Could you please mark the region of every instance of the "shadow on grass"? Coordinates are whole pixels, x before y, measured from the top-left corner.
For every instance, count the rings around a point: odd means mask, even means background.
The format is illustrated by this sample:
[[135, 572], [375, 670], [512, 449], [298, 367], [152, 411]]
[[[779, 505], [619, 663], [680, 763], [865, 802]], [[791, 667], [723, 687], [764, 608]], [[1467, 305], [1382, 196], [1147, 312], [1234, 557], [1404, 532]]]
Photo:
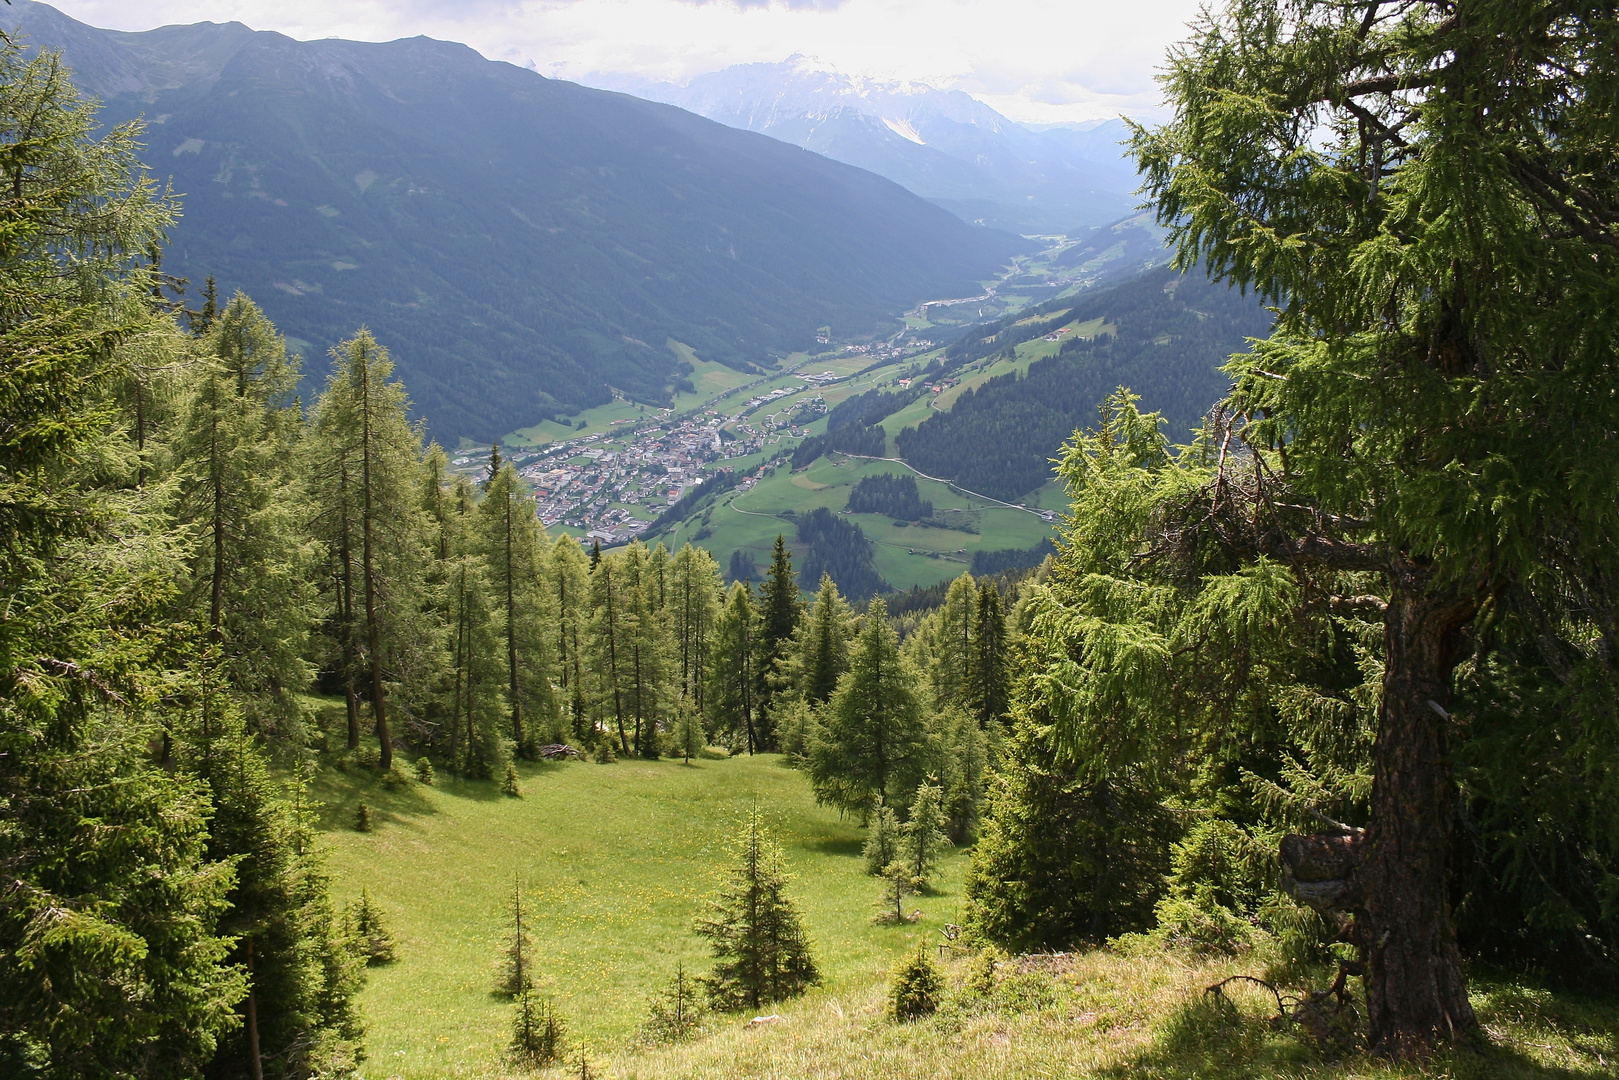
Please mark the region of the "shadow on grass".
[[[807, 850], [835, 856], [862, 857], [864, 838], [860, 836], [842, 837], [820, 835], [805, 838], [797, 845]], [[878, 882], [877, 878], [873, 877], [873, 883]]]
[[[1373, 1076], [1395, 1078], [1444, 1077], [1448, 1080], [1587, 1080], [1618, 1075], [1614, 1051], [1619, 1039], [1619, 1001], [1592, 1001], [1513, 986], [1496, 986], [1478, 993], [1479, 1017], [1489, 1037], [1475, 1045], [1445, 1049], [1420, 1065], [1387, 1062], [1358, 1053], [1347, 1056], [1323, 1055], [1297, 1026], [1219, 996], [1200, 994], [1174, 1011], [1145, 1048], [1097, 1075], [1118, 1080], [1245, 1080], [1250, 1077], [1296, 1077]], [[1527, 1051], [1538, 1050], [1573, 1063], [1547, 1064]]]
[[[358, 805], [363, 802], [370, 810], [373, 830], [380, 824], [407, 825], [414, 820], [439, 813], [427, 795], [427, 786], [413, 780], [390, 787], [384, 773], [372, 765], [353, 764], [345, 770], [328, 765], [315, 774], [309, 792], [322, 805], [317, 818], [323, 830], [353, 828]], [[497, 780], [465, 780], [440, 772], [432, 788], [449, 797], [477, 802], [494, 802], [506, 799]], [[518, 767], [521, 781], [543, 783], [546, 777], [565, 768], [563, 764], [547, 762], [519, 762]], [[399, 768], [409, 771], [409, 763], [399, 762]]]

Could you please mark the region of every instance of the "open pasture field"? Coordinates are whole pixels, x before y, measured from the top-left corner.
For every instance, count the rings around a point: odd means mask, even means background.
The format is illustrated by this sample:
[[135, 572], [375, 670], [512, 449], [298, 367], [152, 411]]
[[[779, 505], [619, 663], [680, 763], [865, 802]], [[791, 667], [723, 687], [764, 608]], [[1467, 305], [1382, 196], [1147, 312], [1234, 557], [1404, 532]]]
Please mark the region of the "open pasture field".
[[[957, 921], [964, 853], [946, 859], [938, 893], [906, 901], [925, 914], [915, 925], [874, 925], [880, 882], [863, 874], [860, 825], [816, 805], [806, 779], [773, 754], [720, 760], [521, 765], [521, 799], [502, 797], [495, 783], [452, 780], [388, 791], [370, 771], [322, 772], [316, 794], [322, 799], [337, 897], [350, 901], [365, 887], [387, 913], [399, 944], [397, 963], [372, 969], [361, 1003], [368, 1023], [368, 1077], [414, 1080], [503, 1076], [512, 1005], [490, 990], [514, 878], [521, 883], [531, 917], [538, 982], [577, 1035], [600, 1054], [627, 1046], [645, 1015], [648, 995], [672, 978], [678, 961], [694, 972], [707, 969], [707, 953], [690, 928], [728, 863], [727, 845], [741, 815], [756, 803], [776, 829], [796, 878], [790, 892], [803, 913], [828, 994], [851, 993], [881, 977], [896, 957], [939, 935], [944, 923]], [[360, 834], [350, 827], [359, 801], [372, 807], [374, 831]]]

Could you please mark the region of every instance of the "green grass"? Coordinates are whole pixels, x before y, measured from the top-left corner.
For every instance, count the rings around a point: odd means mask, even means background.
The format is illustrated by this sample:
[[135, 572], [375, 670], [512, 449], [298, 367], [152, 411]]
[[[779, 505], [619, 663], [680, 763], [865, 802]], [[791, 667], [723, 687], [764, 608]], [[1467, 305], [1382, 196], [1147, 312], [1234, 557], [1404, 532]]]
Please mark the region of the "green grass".
[[[829, 994], [857, 992], [881, 976], [895, 957], [938, 935], [944, 922], [957, 921], [964, 854], [946, 860], [937, 894], [906, 902], [926, 913], [921, 922], [895, 927], [872, 924], [880, 882], [863, 874], [858, 825], [814, 804], [806, 779], [774, 755], [724, 760], [522, 765], [522, 799], [504, 798], [493, 783], [461, 783], [445, 777], [431, 788], [415, 784], [391, 793], [369, 771], [322, 772], [316, 793], [324, 802], [336, 894], [348, 900], [367, 887], [392, 920], [401, 959], [371, 972], [360, 1002], [368, 1024], [369, 1077], [420, 1078], [503, 1076], [502, 1055], [509, 1037], [511, 1004], [489, 992], [513, 877], [521, 881], [531, 906], [539, 983], [585, 1042], [605, 1053], [626, 1046], [644, 1016], [647, 996], [671, 977], [678, 961], [702, 971], [707, 954], [689, 929], [726, 865], [726, 843], [740, 815], [756, 802], [779, 831], [795, 880], [791, 892], [803, 912]], [[357, 802], [373, 807], [374, 831], [361, 834], [349, 828]]]
[[883, 984], [815, 992], [781, 1010], [781, 1024], [750, 1031], [736, 1023], [712, 1024], [704, 1036], [687, 1045], [606, 1058], [607, 1075], [626, 1080], [857, 1080], [1024, 1080], [1035, 1077], [1111, 1080], [1249, 1080], [1254, 1077], [1314, 1080], [1578, 1080], [1614, 1076], [1619, 1044], [1619, 1002], [1597, 1002], [1487, 981], [1476, 983], [1473, 998], [1489, 1040], [1479, 1047], [1444, 1050], [1422, 1063], [1396, 1064], [1357, 1053], [1324, 1051], [1291, 1023], [1277, 1023], [1275, 999], [1256, 987], [1235, 984], [1222, 1000], [1203, 990], [1227, 975], [1260, 971], [1253, 958], [1209, 960], [1163, 952], [1123, 954], [1101, 950], [1075, 954], [1021, 958], [1003, 963], [992, 991], [974, 994], [966, 985], [970, 960], [946, 961], [946, 1003], [936, 1016], [903, 1025], [887, 1018]]
[[[959, 508], [978, 525], [979, 533], [911, 525], [900, 527], [884, 515], [859, 514], [851, 517], [875, 544], [874, 564], [884, 580], [899, 591], [952, 579], [968, 569], [974, 551], [1032, 547], [1054, 531], [1054, 525], [1032, 514], [962, 494], [942, 482], [917, 477], [919, 494], [934, 503], [936, 515], [949, 520], [951, 508]], [[906, 466], [895, 462], [839, 457], [823, 458], [797, 474], [782, 467], [748, 492], [722, 498], [715, 506], [708, 522], [713, 534], [701, 541], [725, 567], [735, 549], [744, 549], [762, 566], [766, 561], [775, 536], [781, 532], [791, 544], [796, 536], [792, 521], [776, 516], [787, 508], [802, 513], [822, 506], [840, 512], [847, 504], [849, 489], [862, 477], [879, 474], [914, 475]], [[696, 534], [696, 519], [662, 537], [674, 547]]]

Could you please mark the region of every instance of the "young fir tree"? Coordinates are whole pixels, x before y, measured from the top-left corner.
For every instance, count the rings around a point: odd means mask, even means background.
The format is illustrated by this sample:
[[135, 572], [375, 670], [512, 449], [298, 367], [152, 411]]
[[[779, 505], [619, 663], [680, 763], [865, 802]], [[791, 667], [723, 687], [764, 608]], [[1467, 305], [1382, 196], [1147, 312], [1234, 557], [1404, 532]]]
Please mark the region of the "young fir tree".
[[345, 926], [351, 954], [369, 967], [392, 963], [396, 958], [396, 943], [379, 905], [372, 900], [368, 889], [362, 889], [359, 900], [348, 907], [345, 913]]
[[350, 748], [358, 746], [360, 701], [369, 702], [384, 771], [392, 766], [393, 735], [389, 720], [390, 682], [410, 689], [411, 676], [419, 674], [421, 651], [430, 638], [422, 624], [422, 588], [427, 559], [426, 530], [416, 497], [420, 439], [406, 419], [407, 401], [401, 384], [388, 381], [393, 369], [387, 351], [365, 330], [332, 350], [334, 370], [315, 407], [313, 431], [308, 441], [320, 530], [331, 554], [335, 626], [348, 710]]
[[[96, 110], [80, 98], [57, 54], [42, 50], [30, 57], [9, 37], [0, 44], [0, 214], [8, 224], [0, 255], [0, 490], [0, 588], [7, 606], [0, 624], [0, 858], [8, 882], [0, 917], [0, 1074], [22, 1076], [196, 1075], [230, 1027], [246, 985], [216, 928], [232, 872], [207, 856], [208, 795], [193, 777], [161, 768], [147, 748], [175, 718], [166, 701], [170, 676], [154, 633], [184, 573], [147, 498], [118, 489], [137, 481], [133, 441], [114, 425], [111, 392], [121, 375], [118, 339], [153, 318], [141, 295], [149, 281], [132, 259], [172, 224], [175, 208], [144, 179], [137, 160], [138, 123], [97, 132]], [[108, 477], [99, 463], [132, 461], [127, 479]]]
[[683, 962], [678, 962], [675, 976], [665, 990], [651, 998], [648, 1005], [648, 1016], [641, 1029], [640, 1037], [643, 1042], [654, 1045], [689, 1040], [699, 1031], [703, 1013], [702, 1002], [698, 994], [699, 983], [685, 973]]
[[715, 623], [713, 645], [710, 652], [707, 702], [713, 730], [734, 751], [745, 749], [750, 754], [762, 749], [757, 722], [757, 693], [759, 665], [758, 620], [749, 585], [740, 581], [733, 584]]
[[735, 865], [715, 899], [710, 902], [708, 914], [697, 921], [694, 932], [709, 942], [716, 965], [702, 981], [711, 1004], [719, 1010], [757, 1009], [766, 1004], [796, 996], [820, 980], [798, 912], [785, 892], [789, 879], [782, 852], [755, 807], [732, 842]]
[[903, 662], [881, 598], [873, 598], [867, 613], [864, 627], [852, 651], [850, 670], [843, 676], [810, 741], [808, 772], [819, 802], [865, 815], [878, 805], [906, 806], [924, 776], [928, 755], [928, 740], [914, 669]]
[[546, 577], [552, 602], [549, 606], [554, 615], [555, 662], [561, 707], [570, 719], [574, 735], [587, 743], [594, 741], [594, 732], [590, 726], [586, 679], [587, 662], [586, 649], [591, 621], [589, 601], [590, 577], [586, 558], [576, 539], [564, 533], [552, 544]]
[[701, 714], [691, 701], [682, 701], [677, 705], [673, 727], [670, 733], [673, 752], [679, 755], [688, 765], [693, 757], [699, 756], [708, 743]]
[[967, 661], [963, 703], [983, 729], [1004, 719], [1010, 703], [1005, 615], [999, 591], [987, 581], [978, 586], [976, 602], [977, 609]]
[[773, 546], [771, 564], [757, 598], [759, 610], [759, 708], [766, 730], [761, 732], [761, 742], [765, 748], [775, 748], [771, 710], [778, 666], [786, 662], [792, 640], [802, 617], [802, 609], [797, 580], [783, 535], [778, 533]]
[[176, 490], [175, 518], [193, 537], [182, 614], [202, 624], [226, 661], [225, 677], [241, 699], [256, 730], [284, 741], [295, 738], [298, 710], [289, 695], [306, 687], [312, 674], [305, 659], [309, 631], [315, 617], [315, 597], [309, 578], [316, 556], [304, 530], [308, 514], [292, 454], [301, 427], [294, 395], [299, 377], [298, 357], [287, 358], [284, 341], [256, 305], [237, 293], [200, 341], [183, 392], [185, 398], [165, 453]]
[[495, 992], [510, 997], [519, 997], [532, 988], [533, 942], [528, 929], [530, 917], [525, 909], [520, 881], [514, 874], [508, 921], [509, 932], [502, 949], [495, 979]]
[[567, 1046], [567, 1026], [561, 1017], [556, 1013], [553, 1000], [547, 996], [542, 1008], [535, 1000], [531, 989], [526, 987], [518, 994], [513, 1019], [513, 1033], [509, 1050], [511, 1058], [516, 1064], [529, 1069], [548, 1067], [562, 1062]]
[[944, 830], [945, 818], [942, 803], [942, 791], [935, 783], [927, 782], [918, 787], [906, 821], [900, 829], [899, 858], [905, 865], [919, 890], [927, 890], [937, 869], [938, 859], [951, 844]]
[[714, 627], [720, 605], [721, 585], [718, 565], [707, 551], [687, 543], [671, 560], [666, 611], [674, 648], [672, 663], [679, 698], [691, 702], [699, 716], [706, 715], [706, 677]]
[[862, 848], [866, 872], [872, 875], [882, 875], [888, 866], [899, 858], [901, 836], [899, 824], [893, 810], [885, 805], [879, 805], [873, 815], [867, 838]]
[[[1308, 890], [1317, 905], [1349, 916], [1366, 965], [1369, 1045], [1380, 1053], [1410, 1053], [1477, 1029], [1448, 904], [1456, 798], [1447, 746], [1466, 730], [1452, 718], [1454, 671], [1471, 653], [1492, 648], [1489, 627], [1507, 610], [1538, 627], [1561, 668], [1613, 685], [1612, 659], [1589, 643], [1611, 640], [1611, 560], [1619, 530], [1619, 476], [1608, 448], [1619, 421], [1619, 400], [1611, 392], [1619, 153], [1612, 126], [1613, 16], [1608, 8], [1550, 9], [1490, 1], [1465, 8], [1235, 2], [1203, 17], [1164, 78], [1174, 118], [1159, 129], [1138, 131], [1133, 145], [1160, 221], [1171, 225], [1179, 262], [1253, 289], [1280, 311], [1273, 335], [1227, 365], [1235, 387], [1179, 500], [1184, 513], [1155, 527], [1179, 538], [1183, 566], [1214, 544], [1248, 584], [1285, 575], [1263, 600], [1267, 615], [1372, 596], [1384, 630], [1379, 718], [1365, 831], [1287, 840], [1282, 851], [1297, 880], [1327, 874], [1339, 887]], [[1253, 625], [1261, 599], [1251, 587], [1231, 610]], [[1230, 571], [1212, 576], [1202, 600], [1233, 591]], [[1334, 867], [1310, 862], [1330, 850]], [[1076, 701], [1100, 701], [1086, 686]]]
[[908, 921], [904, 911], [904, 903], [907, 898], [916, 894], [921, 890], [923, 882], [915, 877], [908, 863], [902, 858], [891, 862], [882, 870], [883, 884], [878, 903], [879, 911], [876, 921], [880, 923], [900, 923]]
[[510, 716], [509, 733], [519, 757], [532, 758], [542, 736], [555, 736], [557, 726], [544, 614], [547, 606], [542, 571], [545, 537], [535, 514], [535, 501], [509, 461], [494, 472], [479, 507], [475, 529], [476, 545], [488, 569], [493, 598], [501, 611], [507, 681], [506, 698]]

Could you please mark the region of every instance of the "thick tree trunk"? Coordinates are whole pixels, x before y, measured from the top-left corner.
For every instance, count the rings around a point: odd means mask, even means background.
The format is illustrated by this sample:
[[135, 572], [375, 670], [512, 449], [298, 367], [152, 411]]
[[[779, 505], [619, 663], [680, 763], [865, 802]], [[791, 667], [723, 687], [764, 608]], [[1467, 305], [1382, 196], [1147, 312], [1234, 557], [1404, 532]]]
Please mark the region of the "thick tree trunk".
[[1479, 1027], [1469, 1001], [1447, 895], [1447, 857], [1453, 813], [1453, 789], [1447, 753], [1448, 702], [1451, 673], [1457, 659], [1457, 638], [1477, 610], [1473, 599], [1396, 588], [1385, 612], [1385, 669], [1368, 828], [1284, 839], [1281, 848], [1284, 888], [1303, 903], [1322, 911], [1354, 914], [1352, 936], [1363, 956], [1370, 1047], [1376, 1052], [1399, 1057], [1419, 1055], [1438, 1041], [1469, 1035]]
[[1469, 1034], [1478, 1028], [1469, 1000], [1447, 896], [1447, 855], [1454, 807], [1447, 740], [1451, 672], [1458, 658], [1457, 637], [1477, 610], [1473, 600], [1395, 590], [1385, 614], [1385, 672], [1379, 727], [1374, 754], [1374, 782], [1364, 851], [1354, 875], [1358, 893], [1357, 934], [1365, 955], [1369, 1037], [1373, 1050], [1392, 1055], [1416, 1054], [1437, 1040]]

